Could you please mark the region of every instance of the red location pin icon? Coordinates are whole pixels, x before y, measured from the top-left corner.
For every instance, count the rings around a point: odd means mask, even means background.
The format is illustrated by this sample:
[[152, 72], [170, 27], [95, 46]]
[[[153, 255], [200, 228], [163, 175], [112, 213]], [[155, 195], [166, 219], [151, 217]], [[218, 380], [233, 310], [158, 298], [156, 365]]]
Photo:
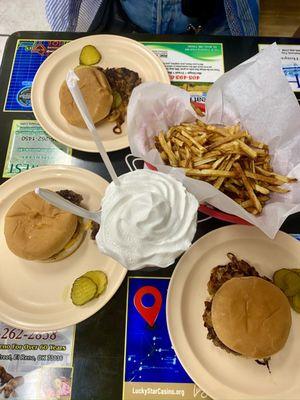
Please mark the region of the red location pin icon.
[[[134, 304], [138, 312], [147, 323], [152, 327], [153, 327], [158, 316], [162, 305], [162, 296], [159, 290], [152, 286], [144, 286], [137, 291], [134, 297]], [[143, 296], [147, 294], [151, 294], [154, 298], [154, 304], [148, 307], [143, 305], [142, 300]]]

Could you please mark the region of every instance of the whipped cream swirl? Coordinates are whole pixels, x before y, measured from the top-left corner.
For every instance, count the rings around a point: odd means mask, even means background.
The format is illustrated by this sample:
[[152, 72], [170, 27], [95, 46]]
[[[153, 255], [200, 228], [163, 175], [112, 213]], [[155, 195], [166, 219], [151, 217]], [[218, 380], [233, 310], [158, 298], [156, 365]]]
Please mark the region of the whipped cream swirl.
[[108, 187], [102, 202], [102, 211], [100, 229], [96, 237], [97, 244], [100, 250], [118, 261], [129, 270], [136, 270], [148, 266], [166, 267], [172, 264], [178, 256], [184, 252], [190, 245], [196, 230], [198, 202], [196, 198], [186, 190], [182, 183], [165, 174], [148, 170], [139, 170], [120, 176], [120, 186], [116, 186], [112, 181]]

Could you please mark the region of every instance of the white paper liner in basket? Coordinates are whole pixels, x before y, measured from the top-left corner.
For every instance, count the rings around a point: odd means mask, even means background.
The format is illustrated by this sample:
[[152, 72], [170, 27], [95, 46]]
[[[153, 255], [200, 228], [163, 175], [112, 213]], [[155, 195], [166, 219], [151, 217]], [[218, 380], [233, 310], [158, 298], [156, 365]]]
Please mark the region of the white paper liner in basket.
[[[286, 78], [282, 72], [280, 54], [275, 43], [258, 54], [226, 73], [213, 84], [208, 93], [206, 104], [206, 117], [202, 120], [211, 124], [233, 124], [240, 123], [256, 139], [268, 144], [272, 158], [271, 163], [276, 172], [300, 179], [300, 108]], [[190, 103], [190, 96], [186, 91], [174, 86], [157, 83], [146, 83], [135, 88], [131, 96], [128, 108], [127, 117], [129, 142], [132, 154], [155, 166], [158, 170], [174, 176], [184, 184], [188, 190], [196, 196], [200, 203], [206, 202], [227, 213], [238, 216], [256, 226], [273, 239], [285, 219], [290, 215], [300, 211], [300, 186], [299, 182], [285, 186], [291, 190], [285, 194], [272, 193], [270, 201], [265, 206], [261, 215], [254, 216], [246, 211], [238, 204], [208, 183], [186, 177], [180, 168], [175, 168], [164, 165], [158, 152], [154, 147], [153, 136], [162, 130], [166, 130], [171, 126], [184, 122], [194, 121], [197, 117]]]

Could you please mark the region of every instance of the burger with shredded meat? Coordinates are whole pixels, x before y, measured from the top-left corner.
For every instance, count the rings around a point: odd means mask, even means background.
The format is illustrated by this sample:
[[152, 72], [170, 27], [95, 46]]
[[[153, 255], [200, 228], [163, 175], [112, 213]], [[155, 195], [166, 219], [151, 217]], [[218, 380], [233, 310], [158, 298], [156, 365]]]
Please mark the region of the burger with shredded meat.
[[233, 254], [229, 253], [230, 262], [226, 265], [217, 266], [212, 271], [208, 285], [208, 290], [211, 296], [210, 300], [205, 302], [205, 311], [203, 315], [204, 324], [208, 331], [207, 337], [217, 346], [229, 352], [257, 360], [267, 360], [284, 347], [289, 335], [291, 324], [291, 314], [289, 302], [283, 292], [268, 279], [259, 275], [256, 269], [243, 260], [238, 260]]

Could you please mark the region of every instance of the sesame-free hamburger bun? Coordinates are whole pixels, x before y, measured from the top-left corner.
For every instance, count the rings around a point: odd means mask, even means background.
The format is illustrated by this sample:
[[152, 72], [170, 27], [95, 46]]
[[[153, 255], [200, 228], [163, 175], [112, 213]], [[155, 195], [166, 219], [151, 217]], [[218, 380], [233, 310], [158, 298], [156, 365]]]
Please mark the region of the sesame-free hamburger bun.
[[[110, 86], [103, 72], [94, 67], [80, 66], [75, 71], [79, 79], [78, 85], [94, 123], [96, 123], [104, 119], [110, 112], [113, 100], [113, 97]], [[65, 119], [72, 125], [85, 128], [86, 126], [68, 88], [66, 81], [65, 80], [61, 86], [59, 94], [60, 102], [60, 110]]]
[[29, 260], [56, 261], [65, 257], [73, 252], [81, 243], [83, 236], [82, 224], [77, 216], [59, 209], [46, 202], [33, 192], [29, 192], [18, 199], [9, 209], [5, 217], [4, 233], [8, 247], [13, 253], [19, 257]]
[[288, 300], [282, 291], [272, 283], [264, 279], [256, 277], [243, 277], [239, 278], [233, 278], [224, 283], [213, 297], [212, 304], [212, 324], [217, 336], [227, 347], [236, 352], [247, 357], [258, 359], [262, 359], [268, 357], [282, 349], [286, 342], [290, 331], [291, 323], [291, 315], [290, 306]]

